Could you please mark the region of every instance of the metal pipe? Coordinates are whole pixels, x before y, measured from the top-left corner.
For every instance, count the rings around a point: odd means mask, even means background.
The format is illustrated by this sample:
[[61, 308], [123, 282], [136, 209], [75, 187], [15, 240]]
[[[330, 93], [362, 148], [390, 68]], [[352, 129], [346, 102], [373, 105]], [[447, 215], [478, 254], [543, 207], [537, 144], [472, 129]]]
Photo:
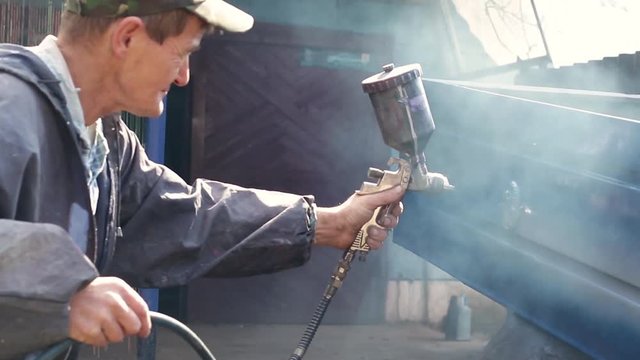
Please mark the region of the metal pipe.
[[546, 38], [539, 16], [536, 5], [534, 0], [530, 0], [536, 21], [543, 43], [545, 50], [546, 56], [551, 64], [552, 63], [553, 63]]

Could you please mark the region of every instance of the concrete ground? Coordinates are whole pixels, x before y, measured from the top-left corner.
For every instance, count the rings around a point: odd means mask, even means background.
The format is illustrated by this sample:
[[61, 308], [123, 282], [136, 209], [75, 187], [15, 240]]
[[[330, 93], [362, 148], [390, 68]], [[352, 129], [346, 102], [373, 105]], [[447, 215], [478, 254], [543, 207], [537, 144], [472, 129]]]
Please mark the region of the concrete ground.
[[[338, 325], [321, 325], [304, 358], [306, 360], [425, 360], [429, 359], [442, 360], [460, 360], [477, 359], [488, 341], [486, 337], [475, 336], [469, 341], [445, 341], [442, 333], [420, 324], [409, 324], [348, 326]], [[217, 360], [288, 360], [306, 327], [302, 325], [190, 325], [191, 329], [205, 342]], [[168, 330], [159, 328], [157, 338], [157, 351], [156, 360], [195, 360], [200, 359], [184, 340]], [[85, 348], [81, 353], [83, 359], [120, 360], [137, 359], [135, 347], [136, 340], [132, 339], [122, 344], [99, 350]]]

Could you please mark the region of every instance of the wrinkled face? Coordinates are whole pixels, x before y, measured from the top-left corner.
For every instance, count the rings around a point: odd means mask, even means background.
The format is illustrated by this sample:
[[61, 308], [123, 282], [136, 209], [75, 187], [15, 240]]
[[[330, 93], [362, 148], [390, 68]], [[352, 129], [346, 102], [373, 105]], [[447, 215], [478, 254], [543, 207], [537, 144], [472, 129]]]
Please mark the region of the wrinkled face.
[[189, 18], [186, 28], [180, 35], [167, 38], [163, 43], [159, 44], [149, 37], [144, 28], [130, 39], [130, 49], [123, 63], [117, 79], [122, 109], [140, 116], [155, 117], [161, 115], [164, 109], [163, 100], [172, 85], [185, 86], [188, 82], [190, 77], [189, 66], [189, 56], [199, 48], [204, 31], [202, 23], [196, 16]]

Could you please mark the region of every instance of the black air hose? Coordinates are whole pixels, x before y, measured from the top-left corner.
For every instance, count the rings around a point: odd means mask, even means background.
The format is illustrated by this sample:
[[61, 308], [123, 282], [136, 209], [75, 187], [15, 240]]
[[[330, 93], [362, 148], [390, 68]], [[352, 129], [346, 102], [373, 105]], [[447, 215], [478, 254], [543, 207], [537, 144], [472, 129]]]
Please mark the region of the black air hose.
[[[333, 297], [342, 284], [347, 274], [350, 269], [350, 265], [358, 251], [351, 248], [344, 252], [343, 256], [339, 261], [332, 275], [319, 304], [316, 309], [301, 338], [296, 348], [288, 360], [302, 360], [302, 359], [315, 335], [318, 328]], [[356, 241], [360, 241], [362, 234], [361, 230]], [[363, 258], [366, 253], [360, 253]]]
[[[184, 324], [173, 318], [161, 313], [150, 311], [149, 313], [153, 324], [160, 327], [164, 327], [173, 331], [185, 340], [200, 356], [204, 360], [216, 360], [204, 343], [191, 329]], [[67, 339], [54, 345], [46, 350], [35, 359], [38, 360], [54, 360], [69, 350], [70, 347], [76, 343], [76, 342], [70, 339]]]
[[315, 311], [311, 319], [306, 328], [304, 333], [297, 346], [294, 352], [290, 357], [289, 360], [301, 360], [313, 339], [318, 328], [323, 318], [327, 308], [332, 298], [323, 297], [320, 302]]

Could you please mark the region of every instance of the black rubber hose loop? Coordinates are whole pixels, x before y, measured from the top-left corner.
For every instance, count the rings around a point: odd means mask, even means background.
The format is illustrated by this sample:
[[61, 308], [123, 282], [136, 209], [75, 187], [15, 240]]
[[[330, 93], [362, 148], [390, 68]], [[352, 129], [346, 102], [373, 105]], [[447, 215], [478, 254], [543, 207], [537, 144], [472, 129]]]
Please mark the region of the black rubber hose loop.
[[[157, 326], [166, 328], [172, 331], [184, 339], [200, 356], [204, 360], [216, 360], [204, 343], [191, 329], [184, 324], [173, 318], [161, 313], [150, 311], [149, 313], [153, 324]], [[76, 342], [70, 339], [67, 339], [54, 345], [46, 350], [35, 359], [37, 360], [54, 360], [69, 350]]]

